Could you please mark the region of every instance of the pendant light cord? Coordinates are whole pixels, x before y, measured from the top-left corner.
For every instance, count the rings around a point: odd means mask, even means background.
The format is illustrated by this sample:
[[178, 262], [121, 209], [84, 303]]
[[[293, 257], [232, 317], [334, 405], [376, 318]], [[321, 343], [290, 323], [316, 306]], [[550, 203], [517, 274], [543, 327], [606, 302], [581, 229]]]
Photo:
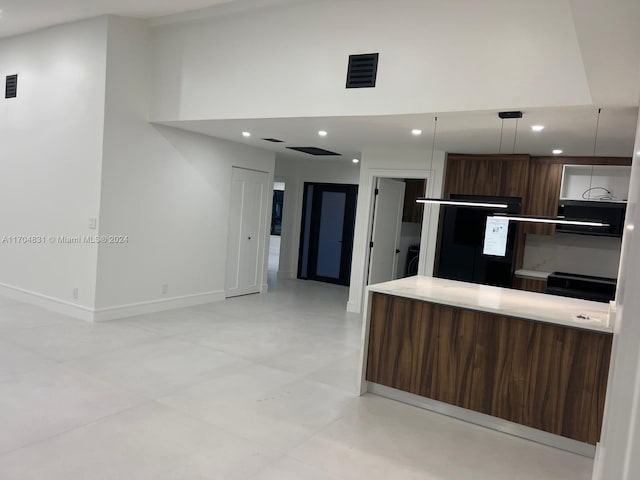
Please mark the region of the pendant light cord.
[[599, 108], [597, 114], [597, 119], [595, 132], [593, 148], [592, 156], [595, 158], [598, 138], [599, 126], [600, 120], [601, 108]]
[[515, 154], [516, 143], [517, 139], [518, 127], [518, 123], [519, 119], [516, 119], [515, 131], [514, 136], [513, 146], [512, 150], [512, 154]]
[[432, 139], [431, 159], [430, 166], [430, 171], [433, 171], [433, 165], [435, 148], [436, 134], [437, 132], [438, 118], [436, 115], [434, 118], [434, 131]]
[[[592, 155], [595, 160], [598, 139], [599, 127], [600, 120], [601, 108], [598, 108], [596, 125]], [[589, 191], [588, 199], [591, 199], [591, 193], [593, 190], [593, 181], [594, 169], [594, 165], [592, 162], [591, 168], [591, 172], [588, 193]]]
[[502, 153], [501, 152], [503, 138], [504, 120], [503, 118], [501, 121], [500, 139], [499, 142], [499, 149], [498, 154]]

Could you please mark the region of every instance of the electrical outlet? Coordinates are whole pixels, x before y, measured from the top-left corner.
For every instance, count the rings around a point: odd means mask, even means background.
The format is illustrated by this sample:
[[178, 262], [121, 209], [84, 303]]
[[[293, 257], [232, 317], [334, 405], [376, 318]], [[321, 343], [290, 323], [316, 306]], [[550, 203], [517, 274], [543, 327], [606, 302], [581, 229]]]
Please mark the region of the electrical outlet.
[[78, 289], [76, 286], [72, 291], [72, 298], [77, 300], [78, 298]]
[[168, 291], [169, 287], [167, 283], [161, 285], [161, 293], [164, 295], [168, 294]]
[[89, 220], [89, 229], [97, 229], [97, 218], [95, 217], [90, 217]]

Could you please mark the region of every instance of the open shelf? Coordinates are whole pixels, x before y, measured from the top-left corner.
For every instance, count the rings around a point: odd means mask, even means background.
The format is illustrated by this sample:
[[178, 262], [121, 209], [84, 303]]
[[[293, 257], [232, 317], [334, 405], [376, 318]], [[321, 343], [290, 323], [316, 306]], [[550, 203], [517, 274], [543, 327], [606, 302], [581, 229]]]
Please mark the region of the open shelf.
[[[560, 200], [589, 200], [626, 201], [628, 197], [631, 170], [631, 166], [603, 165], [564, 165], [560, 195]], [[606, 191], [611, 192], [609, 196]]]

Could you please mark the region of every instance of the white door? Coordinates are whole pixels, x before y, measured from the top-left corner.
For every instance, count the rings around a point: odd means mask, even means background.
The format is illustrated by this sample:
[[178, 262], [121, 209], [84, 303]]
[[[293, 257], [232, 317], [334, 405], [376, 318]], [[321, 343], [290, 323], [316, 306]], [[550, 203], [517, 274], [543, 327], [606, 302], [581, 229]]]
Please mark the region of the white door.
[[233, 167], [232, 178], [228, 241], [226, 281], [226, 297], [230, 297], [260, 292], [261, 286], [264, 258], [266, 229], [265, 224], [265, 210], [267, 202], [266, 194], [267, 190], [268, 176], [267, 172], [262, 172]]
[[401, 226], [404, 203], [405, 183], [399, 180], [377, 178], [377, 193], [375, 197], [372, 236], [373, 245], [371, 249], [368, 284], [374, 284], [396, 279], [398, 249], [400, 240]]

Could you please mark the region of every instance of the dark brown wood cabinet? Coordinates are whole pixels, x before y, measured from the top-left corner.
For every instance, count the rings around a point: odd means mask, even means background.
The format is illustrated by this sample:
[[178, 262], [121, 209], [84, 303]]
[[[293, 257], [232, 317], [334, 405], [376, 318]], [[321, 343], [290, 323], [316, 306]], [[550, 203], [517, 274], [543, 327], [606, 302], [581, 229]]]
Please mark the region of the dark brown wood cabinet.
[[403, 214], [402, 222], [418, 223], [422, 223], [423, 219], [424, 205], [416, 202], [416, 198], [425, 196], [426, 186], [426, 181], [423, 179], [405, 179], [405, 192]]
[[443, 194], [446, 199], [452, 194], [482, 195], [497, 196], [512, 196], [524, 198], [527, 191], [527, 181], [529, 162], [529, 155], [471, 155], [449, 154], [447, 157], [445, 181]]
[[[527, 155], [472, 155], [448, 154], [443, 194], [447, 199], [452, 194], [456, 194], [521, 197], [523, 201], [522, 213], [528, 215], [556, 217], [561, 186], [563, 165], [631, 165], [631, 159], [619, 157], [533, 157]], [[523, 227], [523, 233], [550, 234], [555, 232], [554, 225], [528, 224]]]
[[[527, 215], [556, 217], [557, 215], [564, 165], [631, 165], [631, 159], [616, 157], [531, 157], [529, 165], [527, 193], [523, 201], [523, 213]], [[523, 226], [522, 233], [529, 234], [551, 235], [555, 233], [555, 224], [528, 223]]]
[[514, 276], [513, 283], [513, 288], [528, 291], [540, 293], [545, 293], [546, 289], [546, 280], [516, 276]]
[[394, 388], [594, 445], [599, 439], [602, 422], [612, 340], [611, 334], [567, 327], [374, 293], [372, 297], [368, 359], [366, 377], [368, 381]]
[[[563, 165], [631, 165], [631, 159], [620, 157], [531, 157], [527, 155], [475, 155], [449, 154], [447, 158], [443, 194], [444, 198], [449, 198], [453, 194], [500, 196], [513, 196], [522, 198], [522, 213], [526, 215], [549, 217], [557, 216], [563, 169]], [[522, 223], [517, 232], [515, 250], [514, 269], [520, 269], [523, 263], [526, 234], [551, 235], [555, 233], [555, 225], [539, 223]], [[436, 275], [441, 248], [441, 239], [439, 233], [436, 250]]]
[[[556, 161], [557, 159], [544, 157], [546, 158], [532, 158], [530, 162], [527, 194], [523, 202], [523, 214], [530, 215], [549, 217], [555, 217], [557, 214], [559, 197], [561, 186], [563, 164]], [[550, 235], [555, 233], [555, 225], [551, 224], [535, 223], [523, 224], [523, 233], [530, 234]]]

